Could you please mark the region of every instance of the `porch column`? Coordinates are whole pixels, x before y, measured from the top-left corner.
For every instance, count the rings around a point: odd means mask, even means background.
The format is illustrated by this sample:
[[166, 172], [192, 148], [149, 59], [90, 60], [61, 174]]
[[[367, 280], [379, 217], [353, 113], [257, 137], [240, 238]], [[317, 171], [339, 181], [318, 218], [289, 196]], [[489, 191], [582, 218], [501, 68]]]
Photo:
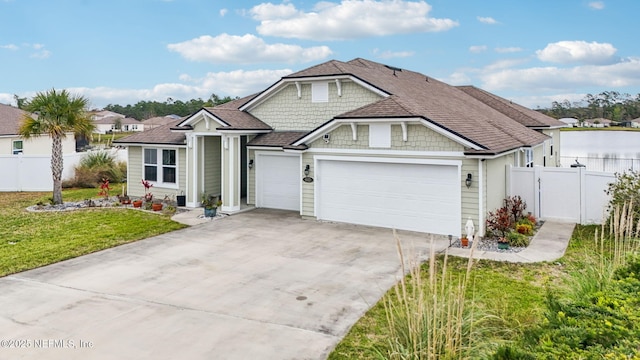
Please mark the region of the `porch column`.
[[239, 136], [231, 136], [223, 135], [222, 138], [222, 187], [222, 196], [223, 204], [221, 208], [222, 212], [234, 212], [240, 210], [241, 188], [241, 142]]
[[199, 178], [198, 174], [199, 164], [199, 151], [200, 153], [198, 137], [189, 133], [187, 140], [187, 177], [186, 181], [188, 185], [187, 188], [187, 207], [195, 207], [199, 206]]

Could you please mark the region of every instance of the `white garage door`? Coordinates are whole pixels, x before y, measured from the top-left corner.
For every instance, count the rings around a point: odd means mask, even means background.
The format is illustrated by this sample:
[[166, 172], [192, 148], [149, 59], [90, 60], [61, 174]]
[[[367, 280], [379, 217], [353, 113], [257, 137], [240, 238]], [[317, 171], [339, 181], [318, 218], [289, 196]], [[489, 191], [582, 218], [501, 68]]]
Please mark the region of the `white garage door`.
[[449, 165], [404, 164], [392, 163], [321, 160], [318, 163], [316, 196], [318, 201], [316, 215], [320, 219], [447, 235], [459, 235], [461, 226], [461, 195], [458, 167]]
[[298, 156], [277, 155], [259, 155], [256, 159], [256, 183], [257, 207], [291, 210], [300, 210], [300, 183], [301, 179], [300, 164], [300, 160]]

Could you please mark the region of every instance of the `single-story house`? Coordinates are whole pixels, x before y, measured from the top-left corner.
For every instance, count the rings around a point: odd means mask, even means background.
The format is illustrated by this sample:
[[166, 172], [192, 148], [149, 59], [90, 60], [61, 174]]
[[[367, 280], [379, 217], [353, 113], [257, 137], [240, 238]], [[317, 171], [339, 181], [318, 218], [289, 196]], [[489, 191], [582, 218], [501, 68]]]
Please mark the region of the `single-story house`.
[[[23, 139], [19, 134], [19, 129], [24, 118], [27, 113], [19, 108], [8, 105], [0, 104], [0, 155], [24, 155], [28, 156], [35, 155], [45, 155], [50, 156], [52, 147], [52, 142], [50, 136], [39, 136], [28, 139]], [[74, 153], [76, 144], [73, 133], [68, 133], [62, 141], [63, 154], [69, 154]]]
[[93, 121], [95, 128], [94, 133], [105, 134], [113, 132], [136, 132], [143, 131], [144, 127], [143, 123], [136, 119], [132, 118], [113, 116], [108, 117], [103, 117]]
[[569, 127], [577, 127], [579, 126], [579, 122], [578, 119], [572, 118], [561, 118], [558, 120], [564, 123]]
[[611, 126], [612, 120], [604, 118], [594, 118], [592, 119], [586, 119], [583, 126], [586, 127], [600, 128], [609, 127]]
[[166, 115], [168, 116], [153, 117], [142, 121], [144, 131], [147, 131], [160, 126], [175, 122], [175, 120], [181, 119], [181, 117], [177, 115]]
[[114, 143], [129, 147], [128, 192], [136, 197], [144, 194], [138, 178], [154, 182], [153, 192], [157, 196], [185, 194], [187, 206], [198, 207], [202, 194], [221, 195], [223, 212], [233, 213], [248, 205], [297, 211], [302, 217], [447, 235], [461, 236], [468, 217], [472, 219], [479, 233], [483, 234], [487, 213], [501, 206], [505, 195], [507, 166], [559, 166], [560, 130], [564, 123], [474, 87], [455, 87], [416, 72], [358, 58], [347, 62], [332, 60], [285, 76], [261, 92], [214, 107], [206, 107], [182, 120], [121, 139]]

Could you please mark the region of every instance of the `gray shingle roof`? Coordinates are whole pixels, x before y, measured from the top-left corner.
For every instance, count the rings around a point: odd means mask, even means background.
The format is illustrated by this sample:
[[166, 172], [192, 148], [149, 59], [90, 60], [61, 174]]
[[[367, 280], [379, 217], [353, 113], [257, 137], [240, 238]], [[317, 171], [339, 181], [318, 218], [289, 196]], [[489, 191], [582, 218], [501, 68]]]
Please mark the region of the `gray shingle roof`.
[[185, 140], [186, 138], [184, 133], [176, 132], [169, 130], [183, 120], [179, 119], [157, 127], [147, 131], [135, 133], [133, 134], [114, 141], [117, 144], [150, 144], [173, 145], [185, 145]]
[[498, 96], [473, 86], [458, 86], [459, 89], [470, 95], [511, 118], [528, 127], [540, 128], [563, 127], [565, 124], [553, 118], [534, 110], [530, 109]]
[[402, 117], [420, 117], [483, 148], [479, 153], [498, 153], [524, 146], [532, 146], [540, 143], [549, 137], [527, 127], [457, 88], [412, 71], [396, 69], [363, 59], [355, 59], [345, 63], [332, 61], [297, 72], [286, 77], [291, 78], [345, 74], [353, 76], [391, 95], [391, 96], [374, 103], [340, 115], [335, 118]]
[[0, 104], [0, 135], [17, 135], [19, 130], [20, 125], [24, 116], [27, 112], [12, 106]]
[[291, 149], [305, 149], [307, 146], [300, 146], [294, 147], [290, 145], [308, 133], [305, 131], [275, 131], [269, 133], [261, 134], [251, 140], [247, 145], [250, 146], [278, 147], [280, 147]]

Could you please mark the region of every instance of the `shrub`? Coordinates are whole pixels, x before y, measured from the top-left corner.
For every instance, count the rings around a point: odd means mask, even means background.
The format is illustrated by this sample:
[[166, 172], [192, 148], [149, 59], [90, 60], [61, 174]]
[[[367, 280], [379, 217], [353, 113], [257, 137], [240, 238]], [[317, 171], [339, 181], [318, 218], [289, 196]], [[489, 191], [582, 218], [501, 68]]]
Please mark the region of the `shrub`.
[[516, 231], [520, 234], [526, 235], [529, 236], [533, 235], [533, 229], [532, 225], [521, 220], [521, 222], [517, 224], [516, 225]]
[[116, 163], [114, 156], [107, 152], [103, 151], [96, 152], [90, 152], [83, 156], [79, 164], [75, 169], [75, 175], [73, 180], [64, 182], [65, 187], [80, 187], [91, 188], [96, 186], [97, 184], [102, 183], [103, 179], [107, 179], [112, 182], [120, 182], [124, 180], [126, 172], [126, 163], [122, 162]]
[[529, 245], [529, 237], [516, 231], [512, 231], [508, 233], [506, 237], [510, 245], [510, 246], [519, 247], [525, 247]]
[[632, 204], [633, 210], [633, 216], [634, 220], [640, 219], [640, 171], [627, 171], [629, 172], [615, 173], [616, 181], [609, 184], [605, 193], [611, 196], [611, 199], [608, 205], [609, 215], [612, 216], [613, 210], [617, 207], [622, 207], [626, 204]]
[[524, 218], [524, 211], [527, 206], [525, 201], [519, 196], [515, 196], [513, 197], [508, 197], [504, 200], [505, 206], [510, 214], [511, 214], [513, 223], [515, 223]]
[[493, 212], [489, 212], [487, 220], [487, 229], [494, 233], [497, 232], [500, 236], [505, 237], [510, 230], [512, 226], [511, 215], [506, 207], [502, 207]]

